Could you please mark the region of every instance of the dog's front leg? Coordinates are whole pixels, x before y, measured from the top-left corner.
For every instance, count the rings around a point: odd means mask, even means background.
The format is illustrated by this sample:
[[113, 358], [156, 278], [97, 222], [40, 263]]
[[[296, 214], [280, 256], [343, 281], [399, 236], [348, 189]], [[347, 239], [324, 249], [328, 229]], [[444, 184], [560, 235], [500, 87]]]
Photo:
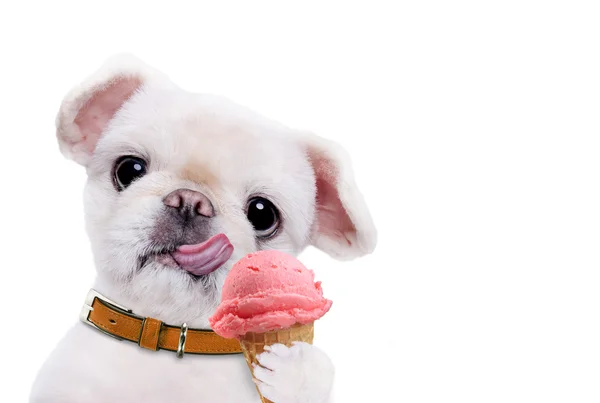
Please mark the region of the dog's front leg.
[[263, 396], [276, 403], [324, 403], [329, 402], [334, 376], [334, 367], [328, 356], [320, 349], [312, 345], [302, 342], [295, 342], [291, 348], [281, 344], [276, 344], [265, 348], [266, 351], [257, 357], [259, 364], [254, 369], [254, 373], [258, 387]]

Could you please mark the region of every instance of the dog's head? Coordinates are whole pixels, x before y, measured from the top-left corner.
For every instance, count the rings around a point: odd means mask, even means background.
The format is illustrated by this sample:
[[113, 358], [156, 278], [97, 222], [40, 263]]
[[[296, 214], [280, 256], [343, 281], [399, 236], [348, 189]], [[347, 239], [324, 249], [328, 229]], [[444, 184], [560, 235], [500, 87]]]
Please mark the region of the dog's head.
[[62, 153], [86, 167], [88, 176], [85, 192], [86, 224], [97, 266], [99, 281], [132, 301], [143, 301], [140, 313], [172, 321], [190, 321], [190, 314], [202, 324], [216, 306], [225, 276], [233, 263], [249, 252], [261, 249], [279, 249], [295, 255], [311, 244], [337, 258], [350, 259], [371, 252], [375, 246], [376, 234], [369, 212], [354, 182], [352, 170], [345, 152], [337, 145], [311, 134], [294, 131], [218, 97], [189, 93], [177, 87], [164, 76], [132, 57], [118, 56], [66, 95], [57, 118], [57, 135]]

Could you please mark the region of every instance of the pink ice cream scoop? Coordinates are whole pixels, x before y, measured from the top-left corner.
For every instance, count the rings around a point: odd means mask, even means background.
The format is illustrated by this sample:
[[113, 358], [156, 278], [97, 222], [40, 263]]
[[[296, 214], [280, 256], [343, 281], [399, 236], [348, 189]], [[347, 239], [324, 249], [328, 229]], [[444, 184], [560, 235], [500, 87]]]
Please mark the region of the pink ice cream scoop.
[[279, 251], [270, 250], [252, 253], [243, 258], [234, 265], [225, 281], [222, 293], [222, 301], [215, 313], [209, 320], [214, 331], [223, 337], [232, 338], [241, 336], [249, 332], [262, 333], [287, 328], [295, 324], [308, 324], [320, 318], [330, 309], [333, 302], [324, 298], [320, 282], [314, 282], [314, 273], [294, 257]]

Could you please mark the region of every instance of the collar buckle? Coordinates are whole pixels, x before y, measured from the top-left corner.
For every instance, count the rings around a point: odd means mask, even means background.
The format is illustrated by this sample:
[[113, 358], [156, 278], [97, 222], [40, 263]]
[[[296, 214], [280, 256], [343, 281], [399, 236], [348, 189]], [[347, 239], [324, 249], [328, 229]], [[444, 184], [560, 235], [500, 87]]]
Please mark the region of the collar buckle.
[[124, 340], [120, 337], [108, 332], [92, 323], [89, 319], [90, 312], [93, 311], [93, 304], [96, 298], [113, 308], [124, 312], [128, 314], [132, 314], [132, 310], [120, 305], [106, 297], [101, 294], [94, 289], [90, 289], [87, 295], [83, 306], [80, 315], [80, 320], [84, 323], [118, 340]]

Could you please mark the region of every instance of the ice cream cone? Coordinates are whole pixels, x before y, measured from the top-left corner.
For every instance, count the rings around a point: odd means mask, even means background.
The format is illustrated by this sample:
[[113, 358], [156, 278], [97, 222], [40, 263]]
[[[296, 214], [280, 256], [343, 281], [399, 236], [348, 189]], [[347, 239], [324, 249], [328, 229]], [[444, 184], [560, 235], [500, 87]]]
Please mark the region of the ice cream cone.
[[[279, 343], [291, 347], [295, 341], [313, 344], [314, 323], [329, 311], [332, 302], [324, 297], [320, 282], [314, 282], [315, 274], [293, 256], [277, 250], [263, 250], [248, 254], [232, 267], [223, 285], [221, 301], [214, 314], [209, 319], [212, 329], [221, 336], [227, 338], [235, 338], [239, 340], [248, 365], [254, 379], [254, 364], [258, 365], [257, 356], [263, 352], [267, 346]], [[273, 403], [262, 395], [261, 399], [263, 403]]]
[[[254, 377], [253, 369], [253, 363], [258, 365], [257, 356], [263, 352], [265, 346], [279, 343], [291, 347], [293, 342], [298, 341], [312, 344], [314, 335], [314, 322], [307, 324], [296, 324], [288, 328], [264, 333], [256, 333], [250, 332], [240, 336], [240, 343], [247, 363]], [[273, 403], [261, 395], [259, 390], [259, 394], [263, 403]]]

